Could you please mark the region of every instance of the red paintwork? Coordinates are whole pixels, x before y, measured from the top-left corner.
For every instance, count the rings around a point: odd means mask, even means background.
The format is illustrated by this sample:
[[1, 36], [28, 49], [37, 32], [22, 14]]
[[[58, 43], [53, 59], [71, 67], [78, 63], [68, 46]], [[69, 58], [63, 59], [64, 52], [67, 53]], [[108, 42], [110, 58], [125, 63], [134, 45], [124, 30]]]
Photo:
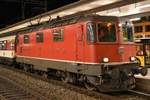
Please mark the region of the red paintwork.
[[[131, 56], [135, 56], [135, 48], [133, 44], [123, 44], [121, 41], [121, 36], [119, 32], [119, 30], [117, 30], [117, 41], [114, 43], [94, 43], [96, 44], [87, 43], [86, 28], [86, 26], [87, 22], [81, 22], [75, 24], [59, 27], [51, 29], [46, 29], [38, 31], [39, 32], [44, 32], [44, 42], [42, 43], [36, 43], [36, 32], [29, 33], [30, 35], [30, 43], [28, 44], [24, 44], [23, 41], [23, 34], [19, 35], [19, 43], [17, 46], [17, 55], [22, 56], [35, 57], [53, 59], [63, 60], [76, 61], [83, 62], [98, 63], [102, 62], [103, 58], [106, 57], [110, 59], [110, 62], [127, 62]], [[57, 29], [58, 28], [64, 28], [64, 41], [62, 42], [53, 42], [52, 33], [53, 29]], [[124, 48], [123, 52], [124, 50], [123, 54], [119, 54], [119, 47], [123, 47]], [[83, 29], [82, 27], [83, 25]], [[82, 34], [83, 32], [83, 36]]]
[[11, 46], [11, 41], [7, 41], [6, 44], [6, 50], [11, 50], [12, 49]]

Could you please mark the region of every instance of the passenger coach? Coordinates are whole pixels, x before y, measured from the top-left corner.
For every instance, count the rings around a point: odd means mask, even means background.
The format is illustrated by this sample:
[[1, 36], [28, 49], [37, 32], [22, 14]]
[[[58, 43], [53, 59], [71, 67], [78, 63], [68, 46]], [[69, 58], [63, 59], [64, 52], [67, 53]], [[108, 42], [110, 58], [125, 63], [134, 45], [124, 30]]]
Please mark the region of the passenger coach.
[[0, 39], [0, 63], [2, 63], [12, 65], [15, 59], [15, 49], [14, 51], [15, 47], [15, 35], [9, 35], [7, 36], [1, 36]]

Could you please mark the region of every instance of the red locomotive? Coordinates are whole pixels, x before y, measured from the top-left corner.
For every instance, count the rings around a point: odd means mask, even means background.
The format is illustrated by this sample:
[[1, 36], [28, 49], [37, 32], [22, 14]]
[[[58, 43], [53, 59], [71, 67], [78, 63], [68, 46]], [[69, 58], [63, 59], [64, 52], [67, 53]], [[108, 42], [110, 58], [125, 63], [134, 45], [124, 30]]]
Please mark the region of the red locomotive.
[[105, 92], [112, 91], [119, 91], [131, 89], [135, 87], [135, 83], [134, 74], [138, 72], [139, 64], [135, 60], [135, 51], [136, 49], [134, 43], [131, 41], [123, 41], [123, 37], [121, 34], [118, 23], [118, 18], [110, 16], [86, 15], [88, 16], [79, 16], [59, 18], [53, 20], [47, 23], [42, 24], [37, 26], [30, 27], [23, 31], [17, 32], [16, 39], [16, 56], [15, 58], [17, 63], [24, 67], [24, 69], [32, 71], [35, 70], [48, 75], [54, 74], [60, 77], [65, 82], [83, 82], [88, 89], [92, 89], [96, 88], [100, 90]]

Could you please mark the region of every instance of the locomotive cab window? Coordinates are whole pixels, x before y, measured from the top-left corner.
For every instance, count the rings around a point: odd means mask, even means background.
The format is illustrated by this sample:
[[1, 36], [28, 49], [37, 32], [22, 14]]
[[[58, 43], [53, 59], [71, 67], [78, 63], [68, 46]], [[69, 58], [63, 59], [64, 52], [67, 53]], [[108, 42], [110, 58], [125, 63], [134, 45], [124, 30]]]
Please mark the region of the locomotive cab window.
[[65, 40], [64, 39], [64, 29], [57, 29], [53, 31], [53, 41], [58, 42]]
[[24, 35], [24, 44], [28, 44], [29, 42], [29, 35]]
[[131, 24], [127, 22], [124, 23], [126, 24], [122, 24], [122, 28], [123, 36], [123, 41], [126, 42], [133, 42], [133, 32]]
[[38, 43], [42, 43], [43, 41], [43, 33], [41, 32], [37, 33], [36, 34], [36, 42]]
[[98, 42], [115, 42], [116, 40], [116, 31], [115, 24], [113, 23], [108, 23], [110, 22], [106, 23], [97, 23], [96, 28], [97, 28], [96, 31], [97, 29], [97, 34]]
[[93, 23], [88, 23], [87, 26], [87, 38], [88, 42], [92, 42], [91, 43], [95, 42], [96, 38], [95, 40], [95, 28]]

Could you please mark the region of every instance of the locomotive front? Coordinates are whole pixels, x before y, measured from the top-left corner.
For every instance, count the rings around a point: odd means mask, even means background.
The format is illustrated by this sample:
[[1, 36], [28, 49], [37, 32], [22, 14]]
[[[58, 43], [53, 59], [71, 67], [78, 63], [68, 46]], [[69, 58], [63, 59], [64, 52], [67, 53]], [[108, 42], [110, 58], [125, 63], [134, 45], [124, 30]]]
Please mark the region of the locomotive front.
[[[124, 90], [133, 89], [135, 86], [135, 80], [134, 75], [137, 74], [141, 73], [138, 61], [136, 59], [136, 48], [134, 43], [133, 40], [132, 28], [127, 24], [129, 23], [122, 24], [122, 31], [118, 23], [117, 18], [107, 17], [100, 21], [96, 20], [95, 22], [89, 22], [87, 26], [87, 36], [88, 44], [86, 48], [88, 48], [86, 51], [86, 60], [91, 62], [100, 63], [98, 64], [100, 67], [101, 73], [99, 73], [99, 78], [95, 78], [90, 76], [87, 76], [88, 83], [91, 83], [97, 86], [100, 91], [120, 91]], [[92, 53], [91, 54], [91, 55], [88, 54]]]

